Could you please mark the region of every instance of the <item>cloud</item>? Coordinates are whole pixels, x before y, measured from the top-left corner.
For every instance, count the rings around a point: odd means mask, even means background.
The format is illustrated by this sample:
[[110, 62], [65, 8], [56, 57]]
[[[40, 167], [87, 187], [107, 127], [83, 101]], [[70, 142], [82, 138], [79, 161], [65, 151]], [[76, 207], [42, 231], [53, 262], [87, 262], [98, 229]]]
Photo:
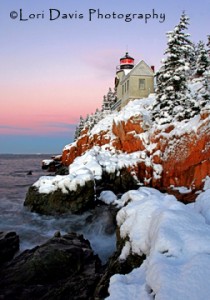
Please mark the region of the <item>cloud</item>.
[[8, 125], [0, 124], [0, 129], [4, 129], [19, 130], [30, 131], [33, 129], [26, 127], [16, 126]]
[[113, 53], [113, 50], [109, 50], [105, 50], [100, 52], [96, 50], [95, 53], [91, 52], [92, 53], [87, 53], [81, 58], [85, 64], [86, 64], [90, 67], [94, 68], [99, 75], [103, 78], [109, 79], [114, 77], [115, 75], [116, 65], [119, 64], [119, 59], [120, 58], [116, 57], [116, 53]]
[[49, 122], [42, 121], [44, 122], [40, 122], [40, 125], [46, 128], [53, 128], [62, 129], [66, 131], [66, 130], [73, 131], [74, 131], [77, 124], [68, 123], [64, 122], [55, 122], [47, 121]]
[[74, 124], [63, 122], [44, 122], [42, 123], [46, 123], [47, 126], [52, 127], [67, 128], [73, 128], [77, 125], [75, 124]]
[[7, 125], [0, 125], [0, 128], [3, 129], [16, 129], [16, 127]]
[[35, 123], [26, 125], [25, 127], [21, 126], [10, 125], [2, 124], [0, 126], [0, 134], [12, 135], [13, 134], [20, 134], [37, 136], [41, 135], [42, 136], [46, 134], [46, 135], [55, 136], [73, 136], [75, 131], [76, 125], [78, 124], [74, 124], [65, 122], [44, 121], [43, 121], [39, 122], [41, 121]]

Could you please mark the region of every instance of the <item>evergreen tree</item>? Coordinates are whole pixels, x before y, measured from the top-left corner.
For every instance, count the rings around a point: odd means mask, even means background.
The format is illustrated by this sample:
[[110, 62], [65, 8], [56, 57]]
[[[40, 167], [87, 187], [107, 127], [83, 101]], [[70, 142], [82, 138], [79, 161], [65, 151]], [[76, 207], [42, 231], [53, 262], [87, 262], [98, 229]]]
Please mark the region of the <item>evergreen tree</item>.
[[[201, 84], [201, 86], [197, 92], [195, 96], [195, 97], [199, 104], [201, 111], [207, 110], [210, 111], [210, 60], [209, 56], [210, 52], [209, 49], [206, 49], [204, 44], [201, 40], [198, 44], [197, 57], [196, 69], [195, 76], [195, 80]], [[210, 36], [208, 36], [208, 40], [207, 47], [210, 47]]]
[[190, 79], [192, 79], [194, 77], [196, 70], [197, 53], [197, 45], [194, 44], [196, 43], [192, 43], [191, 46], [192, 46], [190, 50], [189, 48], [189, 54], [187, 58], [187, 60], [189, 64], [189, 70], [185, 73], [187, 73], [187, 77]]
[[210, 113], [210, 36], [208, 36], [208, 41], [207, 46], [209, 47], [206, 51], [206, 56], [208, 63], [206, 63], [206, 69], [204, 73], [203, 74], [202, 83], [202, 87], [200, 91], [200, 98], [201, 96], [200, 103], [201, 108], [202, 112], [203, 110], [207, 111], [207, 109]]
[[80, 131], [79, 133], [79, 128], [77, 125], [75, 130], [74, 137], [74, 141], [76, 141], [78, 139]]
[[95, 125], [108, 114], [111, 112], [111, 108], [112, 106], [116, 101], [116, 91], [112, 92], [111, 88], [109, 88], [109, 89], [106, 96], [103, 97], [102, 110], [96, 109], [95, 113], [93, 114], [87, 114], [86, 118], [84, 120], [82, 116], [80, 116], [80, 121], [75, 131], [74, 140], [78, 139], [83, 129], [87, 128], [90, 130], [92, 129], [94, 125]]
[[80, 120], [79, 124], [78, 128], [79, 127], [78, 132], [79, 136], [82, 130], [83, 130], [85, 121], [84, 120], [82, 116], [80, 116]]
[[197, 56], [196, 65], [195, 76], [198, 77], [202, 76], [208, 69], [210, 64], [208, 54], [204, 44], [201, 40], [198, 44], [197, 51]]
[[201, 108], [201, 110], [209, 110], [210, 112], [210, 93], [209, 80], [207, 76], [204, 76], [202, 79], [202, 88], [200, 89], [198, 97], [200, 106]]
[[101, 111], [97, 108], [94, 115], [94, 124], [97, 124], [102, 118]]
[[164, 90], [164, 84], [161, 83], [164, 81], [164, 76], [163, 78], [164, 72], [164, 66], [162, 66], [156, 73], [155, 75], [156, 79], [156, 85], [157, 83], [156, 90], [156, 96], [157, 104], [156, 102], [157, 106], [158, 106], [158, 105], [161, 100]]
[[157, 76], [157, 88], [156, 92], [157, 96], [156, 101], [153, 106], [153, 118], [158, 122], [162, 124], [169, 123], [173, 120], [181, 121], [181, 120], [190, 118], [198, 112], [198, 105], [194, 102], [190, 101], [190, 98], [186, 95], [188, 94], [187, 83], [187, 73], [189, 69], [189, 62], [187, 58], [189, 51], [192, 51], [192, 44], [189, 39], [189, 35], [184, 32], [187, 28], [189, 19], [184, 12], [181, 16], [179, 24], [175, 27], [173, 31], [167, 33], [168, 41], [165, 53], [167, 57], [163, 62], [163, 66]]
[[104, 94], [103, 98], [102, 111], [106, 111], [109, 110], [109, 106], [108, 103], [107, 98]]
[[112, 106], [115, 104], [116, 100], [116, 91], [112, 92], [111, 88], [110, 87], [108, 91], [106, 96], [105, 94], [103, 98], [102, 111], [103, 111], [107, 113], [111, 112]]
[[210, 35], [207, 36], [208, 39], [207, 44], [207, 49], [208, 55], [210, 58]]
[[116, 91], [113, 92], [111, 88], [109, 88], [109, 90], [107, 94], [107, 98], [110, 104], [110, 110], [116, 101]]
[[84, 120], [82, 116], [80, 116], [80, 120], [78, 125], [76, 127], [74, 135], [74, 141], [76, 141], [80, 135], [80, 134], [84, 127]]

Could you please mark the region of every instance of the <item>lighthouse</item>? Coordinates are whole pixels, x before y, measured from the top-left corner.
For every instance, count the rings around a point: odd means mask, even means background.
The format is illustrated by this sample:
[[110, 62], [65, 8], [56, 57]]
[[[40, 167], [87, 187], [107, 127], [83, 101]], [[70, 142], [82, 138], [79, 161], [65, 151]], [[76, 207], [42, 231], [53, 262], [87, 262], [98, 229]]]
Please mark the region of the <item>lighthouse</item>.
[[134, 58], [129, 55], [127, 51], [124, 56], [120, 58], [120, 66], [119, 64], [116, 68], [115, 86], [115, 90], [118, 90], [119, 88], [119, 86], [118, 86], [124, 76], [128, 74], [134, 67]]
[[125, 56], [121, 58], [120, 59], [120, 66], [118, 67], [120, 70], [131, 69], [134, 67], [134, 58], [133, 58], [130, 56], [129, 55], [127, 51], [125, 55]]
[[146, 98], [150, 93], [154, 93], [154, 71], [152, 67], [150, 67], [142, 60], [135, 65], [134, 62], [134, 58], [132, 57], [126, 52], [124, 57], [120, 58], [120, 65], [118, 65], [116, 69], [115, 84], [115, 88], [117, 97], [117, 101], [114, 106], [114, 109], [119, 110], [124, 106], [130, 101], [136, 99]]

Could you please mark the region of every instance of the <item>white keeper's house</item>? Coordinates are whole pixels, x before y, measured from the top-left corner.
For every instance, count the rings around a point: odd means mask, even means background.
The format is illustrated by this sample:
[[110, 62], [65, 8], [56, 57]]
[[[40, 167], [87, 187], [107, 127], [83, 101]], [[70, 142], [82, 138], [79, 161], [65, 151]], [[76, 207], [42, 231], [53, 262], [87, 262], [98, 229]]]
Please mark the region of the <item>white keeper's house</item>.
[[143, 98], [147, 97], [150, 93], [154, 93], [154, 66], [149, 66], [142, 60], [135, 65], [134, 63], [134, 59], [126, 52], [125, 56], [120, 59], [120, 64], [121, 65], [117, 66], [115, 81], [115, 88], [116, 92], [117, 100], [113, 108], [113, 109], [120, 110], [124, 106], [130, 101], [136, 99]]

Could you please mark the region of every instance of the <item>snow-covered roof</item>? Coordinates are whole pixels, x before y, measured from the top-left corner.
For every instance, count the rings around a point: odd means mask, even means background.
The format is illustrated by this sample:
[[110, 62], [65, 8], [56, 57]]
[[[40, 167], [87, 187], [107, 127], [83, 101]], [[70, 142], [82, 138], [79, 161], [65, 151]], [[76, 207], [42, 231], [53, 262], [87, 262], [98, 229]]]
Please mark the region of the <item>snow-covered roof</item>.
[[123, 78], [121, 82], [123, 83], [128, 77], [133, 76], [154, 76], [154, 73], [152, 69], [142, 60], [136, 64], [133, 69], [128, 70], [124, 70], [124, 72], [125, 76]]

